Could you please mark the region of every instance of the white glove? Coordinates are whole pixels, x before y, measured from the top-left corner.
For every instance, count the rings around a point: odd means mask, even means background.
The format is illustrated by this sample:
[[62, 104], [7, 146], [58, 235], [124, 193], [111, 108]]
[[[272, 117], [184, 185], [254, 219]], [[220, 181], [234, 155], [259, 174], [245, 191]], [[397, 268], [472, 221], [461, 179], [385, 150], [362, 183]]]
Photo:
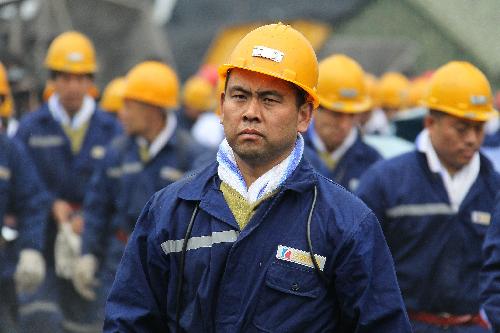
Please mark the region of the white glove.
[[66, 279], [71, 279], [73, 275], [76, 260], [79, 258], [81, 251], [81, 238], [78, 234], [74, 232], [70, 223], [61, 223], [55, 242], [54, 250], [55, 268], [57, 276]]
[[17, 291], [20, 293], [32, 293], [37, 289], [44, 280], [46, 272], [45, 261], [42, 255], [39, 251], [32, 249], [23, 249], [20, 253], [20, 257], [16, 269], [14, 277]]
[[79, 260], [76, 261], [73, 277], [73, 285], [76, 290], [83, 298], [91, 301], [96, 299], [96, 295], [94, 289], [98, 284], [98, 282], [95, 277], [97, 269], [98, 262], [95, 256], [91, 254], [87, 254], [77, 259]]

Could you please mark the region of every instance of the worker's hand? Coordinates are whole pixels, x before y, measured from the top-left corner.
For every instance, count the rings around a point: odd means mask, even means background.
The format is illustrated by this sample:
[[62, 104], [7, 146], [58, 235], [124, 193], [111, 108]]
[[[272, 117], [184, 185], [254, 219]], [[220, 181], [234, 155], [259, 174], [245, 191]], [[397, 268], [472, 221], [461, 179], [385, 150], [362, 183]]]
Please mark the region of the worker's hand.
[[73, 277], [73, 284], [75, 289], [84, 299], [92, 301], [96, 299], [96, 294], [94, 288], [98, 286], [98, 282], [95, 276], [97, 271], [98, 262], [95, 256], [91, 254], [86, 254], [78, 259], [75, 265], [75, 269]]
[[17, 291], [20, 293], [32, 293], [38, 288], [45, 278], [46, 270], [45, 261], [42, 255], [39, 251], [32, 249], [25, 249], [20, 252], [20, 258], [17, 265], [14, 277]]
[[54, 218], [58, 224], [59, 225], [66, 222], [69, 222], [73, 214], [73, 210], [69, 203], [63, 200], [57, 199], [53, 202], [52, 209], [52, 213]]
[[59, 230], [56, 237], [54, 248], [54, 254], [56, 275], [65, 279], [72, 279], [74, 272], [76, 260], [80, 257], [81, 251], [81, 238], [78, 234], [74, 232], [71, 223], [65, 222], [59, 225]]

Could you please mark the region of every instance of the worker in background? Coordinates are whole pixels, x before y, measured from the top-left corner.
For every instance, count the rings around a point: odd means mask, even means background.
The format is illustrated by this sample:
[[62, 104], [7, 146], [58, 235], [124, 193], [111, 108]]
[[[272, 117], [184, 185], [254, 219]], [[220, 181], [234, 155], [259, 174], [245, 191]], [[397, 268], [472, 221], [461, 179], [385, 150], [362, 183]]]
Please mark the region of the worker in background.
[[84, 207], [84, 218], [86, 222], [84, 229], [82, 248], [83, 255], [77, 262], [73, 281], [78, 292], [87, 299], [94, 299], [98, 296], [95, 290], [98, 269], [105, 296], [109, 291], [126, 244], [143, 207], [154, 193], [183, 177], [185, 171], [191, 169], [191, 164], [201, 152], [201, 148], [196, 144], [187, 131], [179, 128], [175, 114], [178, 105], [179, 85], [175, 72], [165, 64], [149, 61], [136, 65], [127, 75], [123, 96], [125, 105], [119, 112], [126, 134], [113, 142], [108, 149], [102, 165], [97, 169], [92, 179], [90, 189], [86, 196]]
[[396, 115], [408, 105], [408, 95], [409, 83], [405, 76], [396, 72], [389, 72], [385, 74], [376, 82], [373, 93], [374, 107], [371, 112], [370, 117], [361, 130], [364, 134], [363, 139], [365, 143], [374, 148], [386, 159], [414, 150], [414, 143], [397, 136], [396, 135], [396, 129], [391, 118]]
[[185, 83], [182, 90], [182, 107], [179, 113], [178, 119], [180, 127], [186, 130], [191, 130], [191, 129], [201, 115], [206, 112], [213, 111], [215, 107], [215, 88], [206, 78], [196, 75], [189, 78]]
[[[500, 117], [497, 113], [497, 116], [488, 121], [484, 128], [486, 133], [482, 148], [482, 152], [491, 160], [496, 169], [500, 174]], [[499, 110], [500, 108], [500, 91], [496, 91], [495, 100], [496, 109]]]
[[378, 78], [374, 75], [366, 71], [364, 77], [364, 81], [366, 93], [370, 98], [372, 102], [371, 107], [368, 111], [359, 114], [359, 128], [364, 135], [365, 126], [368, 121], [371, 117], [372, 113], [374, 109], [379, 108], [379, 105], [377, 95]]
[[[23, 293], [34, 293], [45, 278], [46, 265], [42, 254], [44, 243], [43, 238], [46, 220], [50, 210], [49, 198], [26, 151], [22, 145], [16, 141], [9, 139], [5, 133], [0, 133], [0, 295], [0, 332], [17, 332], [17, 300], [16, 289]], [[12, 104], [8, 105], [10, 94], [10, 89], [3, 65], [0, 62], [0, 108], [3, 117], [7, 113], [3, 112], [6, 108], [12, 109]]]
[[14, 104], [8, 80], [8, 75], [4, 65], [0, 62], [0, 96], [1, 100], [0, 107], [0, 132], [5, 133], [7, 136], [12, 137], [14, 136], [17, 130], [18, 126], [18, 121], [14, 117]]
[[402, 110], [396, 113], [392, 119], [395, 130], [395, 135], [410, 142], [414, 142], [419, 133], [423, 130], [424, 123], [424, 119], [427, 113], [426, 108], [421, 105], [421, 101], [424, 97], [427, 90], [430, 79], [431, 76], [425, 74], [410, 81], [408, 91], [408, 95], [406, 107]]
[[314, 172], [302, 156], [304, 141], [300, 133], [306, 131], [318, 99], [315, 89], [318, 75], [318, 65], [313, 48], [304, 36], [289, 26], [280, 23], [260, 27], [247, 34], [232, 51], [227, 63], [218, 69], [226, 84], [221, 100], [221, 113], [226, 139], [221, 143], [216, 161], [196, 175], [174, 184], [155, 194], [146, 205], [129, 240], [106, 306], [105, 332], [242, 332], [257, 331], [280, 332], [411, 332], [391, 263], [391, 259], [376, 218], [358, 199], [339, 186]]
[[409, 83], [408, 79], [402, 74], [397, 72], [386, 72], [380, 79], [377, 84], [376, 91], [379, 108], [373, 110], [372, 115], [365, 125], [364, 132], [368, 134], [389, 135], [394, 134], [395, 130], [391, 124], [391, 120], [397, 112], [407, 106]]
[[482, 309], [481, 314], [493, 333], [500, 333], [500, 244], [500, 190], [495, 198], [495, 208], [491, 220], [491, 224], [487, 232], [484, 243], [483, 248], [484, 263], [481, 272], [481, 301]]
[[[95, 317], [95, 304], [84, 299], [75, 291], [71, 280], [74, 269], [75, 260], [79, 255], [80, 234], [84, 223], [81, 213], [81, 205], [93, 171], [96, 165], [105, 155], [105, 146], [122, 131], [116, 119], [100, 110], [88, 92], [93, 84], [94, 76], [97, 70], [94, 47], [89, 39], [79, 32], [71, 31], [59, 35], [50, 45], [44, 63], [50, 73], [50, 79], [54, 87], [54, 92], [40, 109], [25, 116], [21, 121], [16, 137], [24, 143], [50, 195], [52, 204], [52, 217], [47, 228], [45, 253], [45, 257], [48, 267], [46, 283], [39, 294], [31, 298], [22, 297], [21, 312], [21, 322], [24, 332], [59, 332], [63, 326], [65, 331], [78, 332], [85, 330], [99, 329], [100, 324]], [[60, 323], [61, 313], [64, 319]]]
[[344, 55], [337, 54], [329, 57], [320, 62], [317, 92], [320, 103], [318, 110], [314, 116], [314, 120], [305, 137], [306, 144], [317, 152], [323, 161], [328, 171], [324, 176], [333, 180], [339, 184], [352, 191], [356, 190], [360, 175], [372, 164], [381, 159], [380, 154], [373, 148], [365, 144], [357, 128], [359, 121], [358, 115], [369, 110], [372, 103], [366, 89], [364, 71], [356, 61]]
[[488, 332], [479, 315], [480, 306], [479, 293], [479, 271], [482, 263], [481, 248], [490, 221], [495, 195], [500, 188], [500, 175], [495, 172], [490, 162], [479, 151], [484, 135], [484, 123], [495, 115], [489, 83], [481, 71], [469, 63], [453, 61], [439, 68], [433, 75], [424, 103], [429, 112], [425, 119], [425, 129], [418, 137], [415, 151], [376, 164], [367, 171], [361, 179], [357, 193], [375, 213], [379, 219], [394, 259], [399, 282], [415, 332], [447, 332], [451, 328], [456, 332]]
[[125, 90], [126, 82], [125, 77], [117, 77], [108, 83], [103, 92], [102, 97], [100, 101], [100, 106], [102, 110], [106, 111], [115, 116], [118, 115], [123, 106], [123, 97]]

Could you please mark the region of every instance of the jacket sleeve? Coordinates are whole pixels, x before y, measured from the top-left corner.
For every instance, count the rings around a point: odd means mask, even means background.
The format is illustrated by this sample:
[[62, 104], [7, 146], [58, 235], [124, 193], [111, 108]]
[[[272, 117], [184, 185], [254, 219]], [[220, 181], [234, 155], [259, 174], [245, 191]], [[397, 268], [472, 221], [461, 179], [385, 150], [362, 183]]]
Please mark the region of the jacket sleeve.
[[482, 309], [486, 314], [490, 323], [493, 328], [493, 332], [500, 333], [500, 191], [496, 197], [496, 202], [494, 214], [483, 245], [483, 255], [484, 261], [480, 276], [480, 280], [482, 293], [481, 295]]
[[129, 240], [116, 275], [114, 283], [108, 298], [105, 310], [105, 317], [104, 332], [118, 332], [122, 333], [133, 332], [169, 332], [166, 316], [167, 310], [168, 263], [166, 257], [162, 255], [161, 244], [157, 243], [155, 233], [155, 226], [157, 222], [154, 216], [154, 212], [151, 210], [152, 202], [151, 199], [146, 205]]
[[335, 284], [338, 300], [342, 308], [341, 319], [341, 331], [362, 333], [411, 332], [411, 328], [396, 278], [392, 258], [376, 217], [370, 212], [363, 220], [343, 245], [338, 256], [339, 260], [336, 272]]
[[13, 191], [11, 199], [12, 210], [19, 219], [19, 229], [21, 248], [32, 248], [41, 251], [43, 247], [47, 220], [50, 210], [50, 199], [39, 178], [36, 170], [22, 144], [13, 139], [12, 144], [12, 183]]
[[119, 191], [119, 179], [121, 176], [121, 170], [114, 155], [108, 150], [107, 154], [95, 169], [91, 179], [89, 187], [85, 195], [83, 210], [85, 224], [82, 236], [82, 254], [86, 254], [90, 253], [99, 257], [104, 255], [104, 245], [107, 240], [107, 236], [113, 231], [111, 227], [111, 222], [116, 209], [116, 202]]

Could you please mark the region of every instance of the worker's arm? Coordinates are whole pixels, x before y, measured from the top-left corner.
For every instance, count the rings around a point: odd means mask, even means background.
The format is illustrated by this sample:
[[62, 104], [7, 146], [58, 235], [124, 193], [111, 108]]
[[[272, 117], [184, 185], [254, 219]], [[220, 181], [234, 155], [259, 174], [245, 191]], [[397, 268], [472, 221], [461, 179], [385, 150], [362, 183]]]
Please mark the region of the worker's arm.
[[160, 253], [161, 249], [160, 245], [156, 240], [156, 224], [159, 222], [155, 220], [154, 213], [151, 208], [154, 197], [146, 205], [130, 238], [117, 272], [113, 286], [107, 301], [104, 328], [104, 332], [136, 333], [145, 332], [169, 332], [166, 319], [167, 307], [167, 289], [169, 277], [168, 272], [169, 263], [167, 258]]
[[376, 217], [370, 212], [359, 224], [345, 242], [338, 256], [340, 262], [336, 269], [335, 288], [337, 292], [338, 300], [342, 307], [341, 314], [341, 332], [376, 333], [396, 332], [400, 333], [412, 332], [397, 281], [392, 258]]
[[489, 322], [492, 326], [494, 332], [500, 332], [500, 191], [496, 198], [496, 204], [490, 227], [488, 229], [486, 237], [483, 246], [483, 255], [484, 261], [480, 277], [481, 287], [482, 293], [481, 298], [483, 311], [486, 315]]
[[110, 232], [112, 232], [112, 228], [111, 223], [116, 210], [117, 197], [119, 193], [119, 182], [121, 175], [121, 168], [117, 152], [110, 147], [104, 157], [94, 171], [90, 181], [89, 188], [85, 195], [83, 210], [83, 215], [85, 223], [82, 235], [82, 255], [91, 254], [101, 259], [104, 254], [104, 244], [109, 243]]

